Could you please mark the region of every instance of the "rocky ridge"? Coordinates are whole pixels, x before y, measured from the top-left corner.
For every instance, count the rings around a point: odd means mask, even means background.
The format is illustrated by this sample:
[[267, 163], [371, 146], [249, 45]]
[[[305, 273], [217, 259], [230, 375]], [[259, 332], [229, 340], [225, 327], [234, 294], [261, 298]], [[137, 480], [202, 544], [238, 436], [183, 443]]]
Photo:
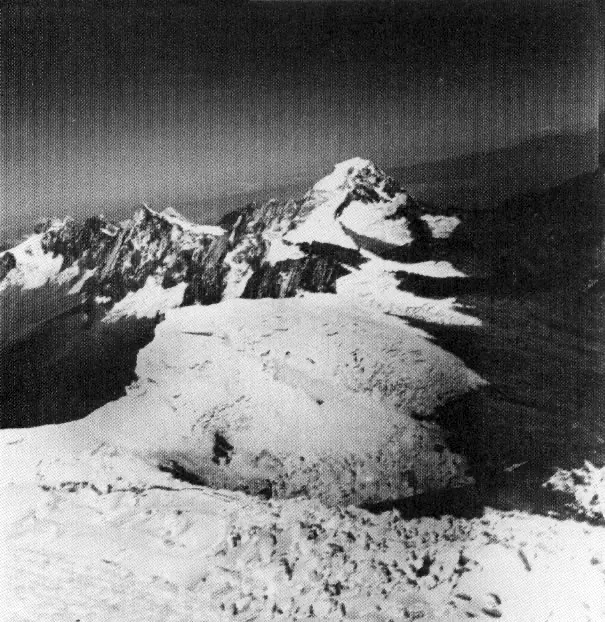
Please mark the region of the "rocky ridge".
[[[418, 260], [429, 256], [431, 244], [438, 244], [460, 222], [454, 217], [443, 217], [437, 220], [412, 199], [399, 184], [367, 160], [355, 158], [336, 165], [334, 172], [321, 180], [301, 199], [282, 202], [273, 200], [260, 205], [253, 204], [223, 217], [217, 226], [195, 225], [171, 208], [158, 213], [145, 205], [138, 209], [130, 220], [114, 224], [101, 215], [79, 221], [45, 222], [39, 227], [41, 251], [55, 257], [62, 257], [61, 271], [76, 267], [80, 277], [85, 277], [86, 285], [82, 289], [90, 300], [96, 298], [110, 305], [143, 288], [151, 277], [165, 289], [186, 283], [182, 304], [212, 304], [224, 298], [290, 297], [300, 290], [315, 292], [335, 292], [335, 281], [365, 261], [363, 250], [387, 259]], [[10, 250], [0, 256], [0, 281], [10, 279], [11, 270], [19, 270], [19, 262]]]

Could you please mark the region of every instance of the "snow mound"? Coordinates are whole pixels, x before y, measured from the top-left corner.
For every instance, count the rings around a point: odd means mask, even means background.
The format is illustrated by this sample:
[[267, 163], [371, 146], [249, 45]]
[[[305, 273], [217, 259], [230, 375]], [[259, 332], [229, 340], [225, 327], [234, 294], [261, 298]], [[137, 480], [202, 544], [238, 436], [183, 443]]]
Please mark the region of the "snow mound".
[[140, 352], [136, 372], [140, 380], [128, 388], [127, 396], [106, 405], [81, 421], [20, 432], [21, 441], [2, 454], [4, 474], [17, 473], [20, 480], [25, 476], [19, 466], [24, 451], [29, 452], [28, 462], [34, 465], [54, 451], [57, 456], [86, 455], [103, 443], [170, 469], [186, 472], [211, 485], [284, 497], [299, 495], [316, 497], [330, 504], [375, 502], [469, 483], [463, 458], [449, 451], [437, 425], [412, 418], [429, 416], [436, 406], [478, 386], [482, 381], [457, 358], [432, 344], [423, 333], [399, 321], [362, 307], [339, 304], [337, 296], [317, 295], [281, 300], [231, 300], [206, 307], [190, 307], [167, 311], [166, 320], [157, 327], [155, 340]]
[[[129, 391], [129, 395], [96, 415], [104, 427], [117, 416], [123, 425], [137, 427], [127, 433], [131, 440], [137, 436], [146, 453], [167, 464], [176, 463], [210, 484], [286, 497], [301, 494], [320, 498], [327, 503], [370, 502], [468, 483], [462, 459], [448, 452], [437, 425], [415, 421], [412, 417], [429, 417], [436, 406], [479, 385], [482, 381], [454, 357], [433, 345], [420, 333], [399, 322], [365, 309], [341, 305], [329, 295], [310, 295], [303, 298], [279, 300], [231, 300], [205, 308], [191, 307], [168, 312], [152, 343], [140, 354], [137, 370], [141, 385]], [[160, 439], [146, 437], [151, 426], [134, 417], [127, 425], [125, 412], [146, 417], [152, 409], [156, 430], [161, 416]]]
[[593, 519], [605, 519], [605, 467], [598, 468], [586, 460], [584, 467], [571, 470], [558, 469], [555, 474], [543, 485], [570, 495], [574, 498], [571, 505], [577, 512]]

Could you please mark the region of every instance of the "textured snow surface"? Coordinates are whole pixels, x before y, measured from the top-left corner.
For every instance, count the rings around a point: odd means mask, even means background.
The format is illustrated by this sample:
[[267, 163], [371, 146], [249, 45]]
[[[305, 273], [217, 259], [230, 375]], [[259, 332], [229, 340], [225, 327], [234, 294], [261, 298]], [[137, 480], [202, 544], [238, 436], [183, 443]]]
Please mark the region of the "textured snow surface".
[[213, 620], [370, 620], [377, 622], [411, 619], [450, 621], [466, 619], [536, 622], [582, 620], [597, 621], [605, 618], [604, 588], [605, 530], [576, 522], [488, 510], [482, 518], [404, 520], [394, 511], [376, 516], [352, 507], [330, 509], [313, 500], [263, 501], [243, 495], [182, 483], [133, 459], [128, 460], [114, 448], [102, 446], [82, 464], [61, 458], [39, 464], [37, 479], [0, 485], [1, 619], [12, 622], [87, 620], [131, 622]]
[[[276, 497], [310, 495], [331, 504], [372, 502], [470, 483], [463, 458], [449, 451], [438, 426], [411, 417], [429, 417], [435, 407], [482, 384], [481, 379], [454, 356], [433, 345], [422, 332], [367, 308], [339, 304], [337, 296], [317, 294], [300, 298], [277, 300], [232, 300], [205, 307], [197, 306], [168, 311], [164, 322], [157, 327], [155, 340], [140, 352], [136, 372], [139, 380], [129, 388], [126, 396], [95, 411], [85, 419], [61, 425], [22, 431], [23, 440], [2, 455], [2, 471], [14, 473], [27, 451], [30, 466], [53, 455], [87, 455], [102, 442], [142, 456], [152, 464], [176, 464], [215, 486], [269, 493]], [[225, 453], [217, 453], [217, 434], [227, 443]]]

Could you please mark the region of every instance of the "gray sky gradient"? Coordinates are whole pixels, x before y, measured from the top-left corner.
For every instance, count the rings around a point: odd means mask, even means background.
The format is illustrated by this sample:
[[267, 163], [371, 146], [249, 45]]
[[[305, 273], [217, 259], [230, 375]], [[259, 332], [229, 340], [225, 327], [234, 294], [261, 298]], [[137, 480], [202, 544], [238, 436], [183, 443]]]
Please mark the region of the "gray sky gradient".
[[7, 229], [49, 214], [85, 214], [122, 205], [125, 213], [142, 200], [157, 206], [200, 203], [210, 210], [207, 220], [221, 211], [221, 197], [317, 178], [335, 162], [358, 154], [372, 158], [382, 167], [399, 167], [473, 151], [489, 151], [541, 134], [579, 132], [597, 128], [598, 48], [593, 2], [484, 2], [287, 3], [281, 2], [241, 3], [228, 11], [226, 5], [187, 1], [159, 2], [134, 3], [15, 3], [6, 12], [3, 28], [2, 226]]

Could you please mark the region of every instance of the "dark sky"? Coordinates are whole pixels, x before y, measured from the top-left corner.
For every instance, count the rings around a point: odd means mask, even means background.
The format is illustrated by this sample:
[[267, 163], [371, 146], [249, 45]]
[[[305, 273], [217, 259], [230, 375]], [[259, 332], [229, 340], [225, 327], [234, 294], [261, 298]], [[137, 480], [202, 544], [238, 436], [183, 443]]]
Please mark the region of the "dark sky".
[[356, 155], [368, 156], [384, 168], [403, 166], [473, 151], [487, 151], [545, 133], [578, 133], [597, 126], [597, 6], [589, 0], [497, 1], [402, 0], [390, 2], [296, 2], [220, 3], [171, 0], [127, 2], [33, 0], [13, 3], [3, 12], [3, 150], [2, 225], [6, 229], [46, 214], [82, 214], [122, 206], [126, 214], [140, 200], [158, 206], [201, 203], [212, 213], [198, 216], [202, 221], [216, 215], [225, 196], [311, 180], [330, 169], [333, 162]]

